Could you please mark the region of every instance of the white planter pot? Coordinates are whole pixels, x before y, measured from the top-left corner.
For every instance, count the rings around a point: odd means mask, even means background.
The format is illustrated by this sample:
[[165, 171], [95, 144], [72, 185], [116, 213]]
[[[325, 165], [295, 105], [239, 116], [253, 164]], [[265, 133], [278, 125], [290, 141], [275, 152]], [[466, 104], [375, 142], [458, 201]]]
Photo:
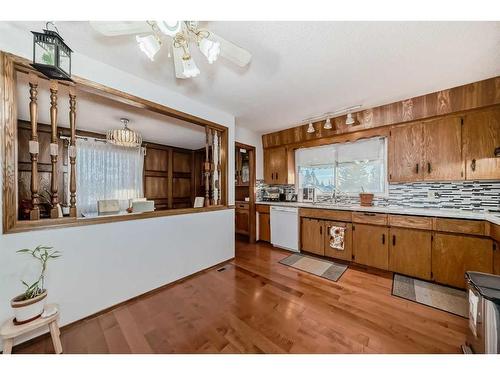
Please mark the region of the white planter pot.
[[21, 324], [26, 323], [35, 319], [39, 317], [42, 313], [44, 309], [45, 302], [47, 295], [46, 289], [42, 294], [34, 298], [27, 300], [23, 300], [23, 295], [19, 295], [11, 300], [11, 306], [13, 310], [16, 324]]

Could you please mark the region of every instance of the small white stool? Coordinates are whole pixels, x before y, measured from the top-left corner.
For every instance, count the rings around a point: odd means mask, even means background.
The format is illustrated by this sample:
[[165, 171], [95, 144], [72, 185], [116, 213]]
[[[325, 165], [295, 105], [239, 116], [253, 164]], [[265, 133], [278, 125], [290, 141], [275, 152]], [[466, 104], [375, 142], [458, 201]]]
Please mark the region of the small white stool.
[[57, 305], [53, 304], [48, 304], [45, 309], [48, 310], [54, 308], [56, 309], [56, 313], [46, 318], [40, 317], [30, 322], [16, 326], [13, 322], [13, 318], [7, 321], [0, 327], [0, 336], [3, 341], [3, 354], [11, 354], [14, 339], [19, 336], [36, 330], [46, 325], [48, 325], [56, 354], [62, 354], [62, 345], [60, 339], [60, 332], [57, 321], [59, 317], [59, 310]]

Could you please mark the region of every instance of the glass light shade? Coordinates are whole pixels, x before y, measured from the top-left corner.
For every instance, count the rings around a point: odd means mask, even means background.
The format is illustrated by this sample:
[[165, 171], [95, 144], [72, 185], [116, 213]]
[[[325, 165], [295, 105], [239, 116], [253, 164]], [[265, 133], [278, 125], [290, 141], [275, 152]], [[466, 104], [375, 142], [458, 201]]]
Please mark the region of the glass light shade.
[[141, 134], [128, 128], [128, 119], [120, 119], [124, 125], [124, 127], [120, 129], [114, 129], [108, 130], [106, 138], [109, 143], [120, 146], [127, 147], [140, 147], [142, 144], [142, 138]]
[[211, 64], [216, 61], [220, 53], [220, 43], [217, 41], [213, 41], [207, 38], [202, 38], [200, 42], [199, 41], [199, 46], [200, 50], [207, 59], [209, 63], [210, 64]]
[[136, 40], [142, 52], [145, 53], [148, 58], [152, 61], [154, 61], [154, 57], [158, 51], [159, 51], [161, 46], [160, 43], [157, 38], [153, 35], [149, 35], [144, 37], [138, 36], [136, 36]]
[[355, 122], [354, 118], [353, 118], [351, 113], [348, 113], [347, 116], [345, 124], [347, 125], [351, 125], [355, 123]]
[[331, 118], [327, 118], [324, 125], [324, 129], [328, 129], [326, 130], [332, 129], [332, 125], [330, 119]]
[[179, 21], [155, 21], [160, 31], [164, 34], [168, 36], [173, 36], [180, 32], [181, 28], [181, 22]]
[[312, 123], [313, 122], [310, 122], [307, 129], [307, 133], [314, 133], [315, 131], [315, 129]]
[[197, 77], [200, 73], [200, 71], [191, 57], [185, 59], [183, 57], [182, 61], [183, 73], [186, 78]]

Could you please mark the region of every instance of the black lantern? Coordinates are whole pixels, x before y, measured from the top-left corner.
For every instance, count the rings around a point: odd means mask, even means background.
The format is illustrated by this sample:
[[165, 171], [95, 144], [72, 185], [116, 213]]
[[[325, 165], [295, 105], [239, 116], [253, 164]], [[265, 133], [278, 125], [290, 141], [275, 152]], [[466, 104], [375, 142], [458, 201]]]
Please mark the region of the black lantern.
[[[71, 55], [72, 51], [64, 42], [59, 34], [57, 29], [53, 23], [49, 21], [42, 33], [32, 31], [34, 36], [33, 43], [33, 62], [32, 66], [50, 79], [64, 80], [71, 81]], [[52, 24], [57, 31], [53, 31], [48, 29], [49, 24]]]

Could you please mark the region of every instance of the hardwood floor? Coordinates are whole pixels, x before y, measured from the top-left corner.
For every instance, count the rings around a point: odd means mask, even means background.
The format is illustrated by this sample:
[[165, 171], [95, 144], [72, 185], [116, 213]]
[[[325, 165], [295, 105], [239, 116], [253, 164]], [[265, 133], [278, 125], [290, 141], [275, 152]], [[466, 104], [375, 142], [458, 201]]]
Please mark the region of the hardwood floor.
[[[224, 270], [209, 270], [151, 295], [144, 296], [103, 314], [61, 329], [61, 337], [65, 353], [459, 353], [467, 331], [467, 319], [391, 296], [392, 273], [351, 266], [337, 283], [302, 272], [277, 263], [289, 253], [261, 243], [251, 245], [237, 241], [236, 259], [223, 266]], [[13, 348], [15, 353], [52, 353], [53, 349], [49, 337]]]

